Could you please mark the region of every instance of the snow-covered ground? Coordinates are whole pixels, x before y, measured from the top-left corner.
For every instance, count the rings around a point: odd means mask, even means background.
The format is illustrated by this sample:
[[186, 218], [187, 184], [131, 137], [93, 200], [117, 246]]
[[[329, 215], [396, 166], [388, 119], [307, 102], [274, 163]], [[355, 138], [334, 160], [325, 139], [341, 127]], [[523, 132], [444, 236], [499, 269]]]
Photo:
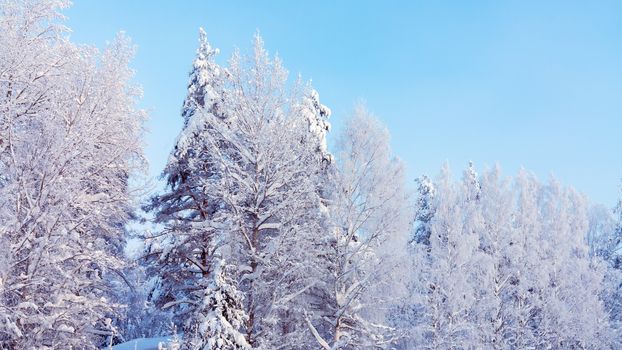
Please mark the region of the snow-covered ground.
[[140, 338], [136, 339], [120, 344], [116, 345], [111, 348], [114, 350], [153, 350], [164, 349], [166, 344], [170, 341], [171, 337], [167, 336], [166, 337], [150, 338]]

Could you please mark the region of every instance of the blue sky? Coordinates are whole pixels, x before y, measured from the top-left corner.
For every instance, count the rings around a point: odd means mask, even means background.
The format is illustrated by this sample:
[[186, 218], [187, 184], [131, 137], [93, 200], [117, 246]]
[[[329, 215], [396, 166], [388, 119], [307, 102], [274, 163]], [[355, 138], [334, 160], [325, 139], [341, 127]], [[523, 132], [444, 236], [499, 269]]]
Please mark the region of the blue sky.
[[333, 110], [332, 123], [336, 132], [356, 101], [364, 98], [369, 108], [390, 128], [394, 152], [406, 161], [411, 179], [423, 173], [435, 175], [444, 161], [448, 161], [457, 174], [471, 159], [479, 169], [500, 163], [506, 174], [513, 175], [522, 165], [545, 180], [552, 173], [563, 183], [572, 185], [598, 202], [613, 206], [619, 197], [622, 174], [622, 1], [255, 1], [95, 1], [77, 0], [66, 13], [73, 40], [102, 47], [121, 30], [126, 31], [139, 48], [133, 64], [145, 93], [141, 105], [151, 111], [146, 152], [151, 163], [150, 174], [157, 177], [163, 166], [181, 125], [180, 109], [186, 90], [187, 76], [197, 45], [198, 27], [204, 27], [212, 44], [221, 49], [220, 63], [224, 64], [234, 48], [249, 49], [254, 31], [259, 30], [270, 53], [278, 52], [290, 72], [312, 80], [324, 103]]

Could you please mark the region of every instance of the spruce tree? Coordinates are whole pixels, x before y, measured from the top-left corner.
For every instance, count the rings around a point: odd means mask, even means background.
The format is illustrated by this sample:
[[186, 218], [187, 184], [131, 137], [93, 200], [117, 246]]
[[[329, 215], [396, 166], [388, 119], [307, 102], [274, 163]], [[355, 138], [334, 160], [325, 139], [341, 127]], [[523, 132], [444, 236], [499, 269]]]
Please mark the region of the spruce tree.
[[237, 287], [237, 282], [229, 276], [232, 266], [227, 266], [223, 258], [213, 256], [209, 279], [201, 280], [200, 289], [195, 291], [197, 303], [197, 311], [191, 315], [185, 322], [186, 336], [184, 342], [184, 349], [217, 350], [236, 350], [251, 349], [241, 330], [247, 321], [247, 316], [243, 310], [243, 296]]
[[[227, 73], [214, 62], [218, 51], [208, 43], [204, 30], [200, 28], [199, 45], [190, 75], [187, 97], [185, 98], [181, 114], [184, 119], [184, 125], [161, 176], [166, 180], [166, 190], [154, 196], [146, 209], [154, 214], [156, 223], [163, 225], [164, 230], [147, 239], [149, 266], [148, 270], [154, 281], [150, 297], [157, 307], [164, 309], [172, 314], [177, 325], [182, 326], [184, 319], [194, 312], [196, 303], [191, 302], [196, 290], [205, 278], [209, 278], [211, 262], [211, 257], [214, 253], [213, 231], [208, 222], [218, 205], [216, 199], [207, 192], [205, 184], [211, 177], [215, 176], [213, 145], [205, 138], [210, 136], [206, 115], [215, 115], [222, 118], [222, 101], [224, 94], [224, 79]], [[189, 332], [182, 327], [182, 331]]]

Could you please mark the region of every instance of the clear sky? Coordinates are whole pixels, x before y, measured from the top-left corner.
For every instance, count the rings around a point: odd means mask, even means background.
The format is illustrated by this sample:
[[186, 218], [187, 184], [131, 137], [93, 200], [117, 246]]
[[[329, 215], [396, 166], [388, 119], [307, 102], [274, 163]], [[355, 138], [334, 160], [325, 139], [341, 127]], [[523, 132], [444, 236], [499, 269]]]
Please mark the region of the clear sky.
[[563, 183], [572, 185], [598, 202], [613, 206], [619, 197], [622, 174], [622, 1], [241, 1], [140, 1], [114, 0], [98, 1], [76, 0], [72, 8], [66, 11], [75, 41], [101, 47], [120, 30], [126, 31], [139, 48], [133, 64], [145, 93], [141, 105], [151, 110], [146, 152], [151, 163], [150, 174], [156, 176], [163, 167], [181, 125], [180, 108], [186, 92], [187, 75], [196, 50], [199, 26], [205, 27], [212, 45], [221, 49], [220, 63], [224, 64], [234, 48], [249, 49], [254, 31], [259, 30], [270, 53], [278, 52], [291, 73], [312, 80], [324, 103], [334, 111], [331, 121], [337, 131], [355, 102], [363, 98], [369, 107], [389, 128], [395, 153], [406, 161], [411, 179], [423, 173], [436, 175], [444, 161], [448, 161], [457, 174], [471, 159], [478, 168], [500, 164], [506, 174], [513, 175], [522, 165], [545, 180], [552, 173]]

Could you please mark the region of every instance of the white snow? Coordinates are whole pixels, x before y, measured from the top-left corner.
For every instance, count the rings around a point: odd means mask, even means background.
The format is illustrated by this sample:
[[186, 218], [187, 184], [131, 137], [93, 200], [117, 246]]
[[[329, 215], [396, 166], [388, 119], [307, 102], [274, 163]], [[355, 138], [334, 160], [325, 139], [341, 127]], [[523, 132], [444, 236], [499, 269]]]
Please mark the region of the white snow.
[[172, 336], [164, 336], [166, 337], [148, 338], [142, 338], [136, 339], [120, 344], [116, 345], [111, 348], [114, 350], [157, 350], [162, 349], [170, 340]]

